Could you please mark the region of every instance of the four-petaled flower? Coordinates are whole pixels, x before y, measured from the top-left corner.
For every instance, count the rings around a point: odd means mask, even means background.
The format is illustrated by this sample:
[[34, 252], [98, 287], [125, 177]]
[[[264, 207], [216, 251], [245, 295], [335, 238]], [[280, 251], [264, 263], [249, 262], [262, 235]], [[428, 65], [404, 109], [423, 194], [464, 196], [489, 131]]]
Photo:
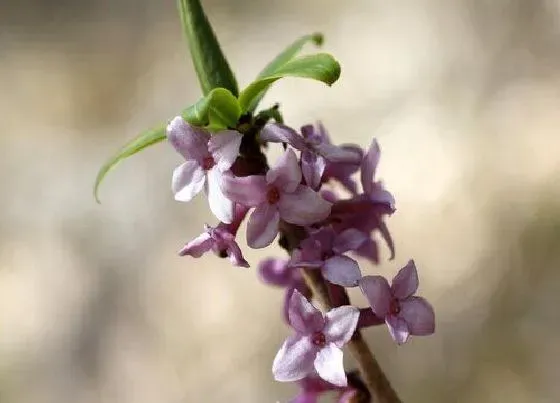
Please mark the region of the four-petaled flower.
[[185, 202], [189, 201], [204, 188], [208, 198], [210, 209], [219, 220], [225, 223], [230, 223], [233, 218], [233, 202], [225, 197], [221, 189], [221, 180], [224, 173], [228, 171], [237, 158], [242, 137], [239, 132], [232, 130], [225, 130], [211, 136], [209, 132], [201, 128], [190, 125], [180, 116], [176, 116], [167, 127], [167, 137], [176, 150], [185, 158], [185, 162], [173, 171], [172, 188], [176, 200]]
[[353, 259], [342, 254], [357, 249], [365, 242], [369, 239], [368, 235], [356, 229], [352, 228], [345, 230], [338, 234], [330, 227], [324, 227], [313, 234], [301, 242], [300, 247], [293, 251], [290, 265], [294, 267], [320, 268], [325, 278], [332, 283], [348, 287], [358, 286], [358, 282], [361, 277], [361, 272], [357, 262]]
[[417, 272], [414, 261], [410, 260], [406, 266], [399, 271], [392, 281], [391, 287], [385, 278], [381, 276], [364, 276], [360, 281], [360, 286], [369, 303], [374, 314], [380, 318], [384, 318], [393, 339], [399, 344], [405, 343], [410, 335], [428, 335], [435, 332], [435, 315], [432, 306], [422, 297], [414, 296], [419, 284]]
[[351, 338], [356, 328], [359, 317], [359, 310], [352, 306], [343, 306], [331, 310], [324, 315], [311, 304], [305, 297], [295, 290], [290, 300], [289, 311], [289, 323], [297, 332], [286, 340], [274, 359], [272, 371], [276, 380], [285, 382], [299, 380], [315, 372], [323, 379], [337, 386], [347, 386], [347, 380], [343, 364], [343, 353], [341, 349]]
[[254, 175], [243, 177], [235, 177], [229, 174], [223, 177], [223, 191], [229, 199], [243, 205], [255, 208], [250, 217], [247, 228], [247, 244], [253, 248], [262, 248], [268, 246], [278, 234], [280, 219], [292, 224], [304, 226], [316, 223], [327, 218], [331, 210], [331, 204], [309, 187], [301, 184], [302, 174], [295, 153], [289, 148], [279, 159], [275, 167], [271, 168], [266, 175]]
[[220, 257], [228, 257], [231, 262], [234, 266], [249, 267], [248, 263], [244, 258], [241, 250], [235, 240], [235, 236], [225, 228], [219, 226], [215, 228], [205, 225], [205, 231], [200, 235], [185, 245], [178, 254], [182, 256], [188, 255], [196, 258], [200, 257], [205, 253], [212, 250]]

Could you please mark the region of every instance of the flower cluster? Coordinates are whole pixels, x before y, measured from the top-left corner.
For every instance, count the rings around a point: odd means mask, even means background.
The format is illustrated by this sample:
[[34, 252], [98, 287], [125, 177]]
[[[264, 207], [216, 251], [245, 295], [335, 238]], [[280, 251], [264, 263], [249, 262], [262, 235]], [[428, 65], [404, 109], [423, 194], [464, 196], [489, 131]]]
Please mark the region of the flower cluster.
[[[395, 212], [395, 199], [375, 177], [381, 153], [375, 138], [367, 151], [355, 145], [333, 145], [322, 125], [302, 127], [299, 132], [280, 123], [266, 123], [257, 129], [243, 134], [236, 130], [225, 130], [213, 133], [189, 124], [180, 117], [175, 117], [167, 127], [168, 140], [186, 161], [173, 172], [172, 187], [176, 200], [187, 202], [204, 189], [211, 211], [221, 221], [214, 227], [206, 225], [202, 234], [184, 246], [179, 254], [199, 257], [211, 250], [221, 257], [228, 257], [234, 266], [249, 267], [236, 240], [236, 236], [241, 223], [247, 218], [246, 244], [252, 248], [266, 248], [280, 235], [280, 242], [291, 239], [286, 248], [290, 254], [288, 259], [269, 258], [258, 264], [260, 277], [265, 283], [285, 288], [284, 318], [295, 332], [283, 344], [273, 362], [272, 371], [277, 381], [299, 381], [303, 392], [292, 402], [315, 402], [324, 391], [339, 391], [342, 401], [348, 401], [354, 393], [344, 369], [342, 348], [359, 328], [385, 323], [395, 343], [404, 344], [411, 335], [427, 335], [435, 332], [434, 308], [423, 298], [415, 295], [419, 284], [416, 267], [412, 259], [394, 277], [391, 284], [381, 275], [363, 275], [356, 258], [360, 257], [378, 265], [380, 258], [378, 241], [383, 238], [393, 259], [394, 244], [385, 219]], [[313, 294], [304, 280], [304, 273], [320, 273], [328, 288], [335, 308], [323, 314], [308, 301]], [[253, 161], [263, 161], [249, 153], [262, 153], [268, 143], [281, 143], [285, 150], [273, 166], [264, 165], [246, 169]], [[348, 304], [347, 299], [337, 299], [346, 287], [359, 287], [371, 307], [360, 309]], [[326, 187], [334, 180], [346, 189], [350, 197], [340, 197]]]

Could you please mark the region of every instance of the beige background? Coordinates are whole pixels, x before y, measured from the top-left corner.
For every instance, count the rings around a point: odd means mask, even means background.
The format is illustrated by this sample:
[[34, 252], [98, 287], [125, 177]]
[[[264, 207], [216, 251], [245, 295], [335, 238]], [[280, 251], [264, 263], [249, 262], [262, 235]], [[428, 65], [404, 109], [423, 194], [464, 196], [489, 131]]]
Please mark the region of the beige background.
[[[138, 131], [160, 121], [197, 99], [199, 92], [182, 37], [173, 1], [138, 0], [42, 1], [5, 1], [0, 6], [0, 385], [0, 401], [9, 403], [92, 402], [146, 403], [199, 402], [287, 402], [295, 390], [292, 385], [274, 383], [270, 371], [272, 359], [289, 330], [280, 322], [281, 291], [261, 285], [254, 273], [259, 257], [282, 254], [281, 250], [245, 251], [252, 269], [236, 269], [212, 256], [197, 260], [177, 257], [175, 252], [212, 220], [202, 197], [187, 205], [172, 201], [169, 176], [180, 158], [166, 145], [159, 145], [126, 162], [108, 178], [101, 190], [102, 206], [95, 204], [90, 191], [94, 176], [103, 160]], [[437, 315], [437, 334], [396, 347], [382, 326], [366, 332], [384, 368], [406, 402], [560, 402], [559, 366], [560, 188], [559, 128], [560, 120], [560, 2], [552, 0], [356, 0], [258, 1], [210, 0], [204, 2], [241, 84], [247, 84], [265, 63], [294, 38], [316, 30], [326, 33], [325, 49], [338, 57], [343, 67], [342, 80], [330, 89], [316, 83], [288, 79], [275, 87], [265, 101], [280, 101], [287, 121], [295, 126], [322, 118], [335, 140], [366, 145], [376, 135], [383, 149], [380, 174], [397, 198], [398, 213], [388, 221], [397, 243], [397, 259], [378, 268], [363, 264], [362, 271], [390, 276], [412, 256], [421, 273], [421, 293], [433, 302]]]

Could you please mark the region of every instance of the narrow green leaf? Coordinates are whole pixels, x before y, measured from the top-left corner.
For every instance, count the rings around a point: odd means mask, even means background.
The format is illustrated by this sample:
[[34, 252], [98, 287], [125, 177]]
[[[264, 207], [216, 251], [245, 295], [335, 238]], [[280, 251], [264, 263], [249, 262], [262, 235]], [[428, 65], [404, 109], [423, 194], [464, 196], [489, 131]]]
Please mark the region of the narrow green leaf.
[[[210, 123], [213, 129], [217, 130], [229, 127], [235, 127], [242, 112], [237, 99], [227, 90], [223, 88], [216, 88], [207, 95], [194, 104], [182, 111], [181, 116], [188, 122], [196, 126], [205, 126]], [[118, 163], [150, 146], [158, 143], [166, 139], [166, 124], [161, 124], [154, 128], [143, 132], [133, 139], [123, 147], [103, 165], [97, 175], [94, 187], [94, 197], [99, 204], [98, 191], [99, 187], [104, 178]]]
[[328, 85], [332, 85], [340, 76], [340, 64], [329, 54], [320, 53], [318, 54], [299, 57], [291, 60], [276, 70], [276, 72], [268, 76], [260, 78], [253, 82], [239, 94], [239, 102], [243, 111], [247, 111], [253, 100], [263, 91], [280, 78], [289, 77], [296, 77], [313, 79], [324, 82]]
[[98, 196], [98, 190], [100, 185], [107, 173], [113, 169], [118, 163], [127, 158], [150, 146], [155, 144], [165, 139], [166, 137], [166, 125], [162, 124], [152, 129], [145, 131], [121, 148], [118, 153], [117, 153], [104, 164], [98, 172], [94, 186], [94, 196], [96, 201], [100, 204], [100, 200]]
[[[303, 36], [295, 41], [280, 53], [261, 71], [257, 78], [263, 78], [272, 75], [277, 72], [278, 69], [291, 60], [299, 53], [305, 44], [312, 42], [317, 46], [321, 46], [323, 42], [323, 35], [320, 33], [314, 33], [312, 34]], [[253, 112], [266, 93], [266, 89], [259, 93], [259, 95], [254, 98], [247, 110]]]
[[212, 89], [221, 87], [229, 90], [234, 96], [238, 96], [238, 86], [234, 75], [221, 49], [215, 34], [199, 0], [178, 0], [178, 6], [184, 33], [186, 37], [190, 50], [191, 57], [204, 95], [208, 94]]

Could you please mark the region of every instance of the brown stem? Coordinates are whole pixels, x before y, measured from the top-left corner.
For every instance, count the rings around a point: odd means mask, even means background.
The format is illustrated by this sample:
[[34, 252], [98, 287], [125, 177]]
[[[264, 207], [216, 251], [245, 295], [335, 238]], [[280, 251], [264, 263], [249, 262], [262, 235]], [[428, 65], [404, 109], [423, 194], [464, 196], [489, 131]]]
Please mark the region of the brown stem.
[[[352, 338], [348, 343], [348, 347], [355, 360], [357, 361], [360, 373], [372, 397], [372, 401], [379, 403], [400, 403], [402, 402], [391, 385], [379, 364], [363, 338], [360, 330], [356, 330]], [[334, 304], [329, 293], [329, 288], [324, 278], [319, 270], [307, 269], [303, 269], [302, 274], [307, 284], [315, 296], [327, 311], [342, 305], [349, 305], [350, 301], [345, 289], [343, 294], [337, 298], [339, 305]], [[280, 243], [289, 253], [298, 246], [301, 241], [305, 236], [305, 232], [303, 228], [290, 225], [282, 225], [282, 230], [283, 242]]]

